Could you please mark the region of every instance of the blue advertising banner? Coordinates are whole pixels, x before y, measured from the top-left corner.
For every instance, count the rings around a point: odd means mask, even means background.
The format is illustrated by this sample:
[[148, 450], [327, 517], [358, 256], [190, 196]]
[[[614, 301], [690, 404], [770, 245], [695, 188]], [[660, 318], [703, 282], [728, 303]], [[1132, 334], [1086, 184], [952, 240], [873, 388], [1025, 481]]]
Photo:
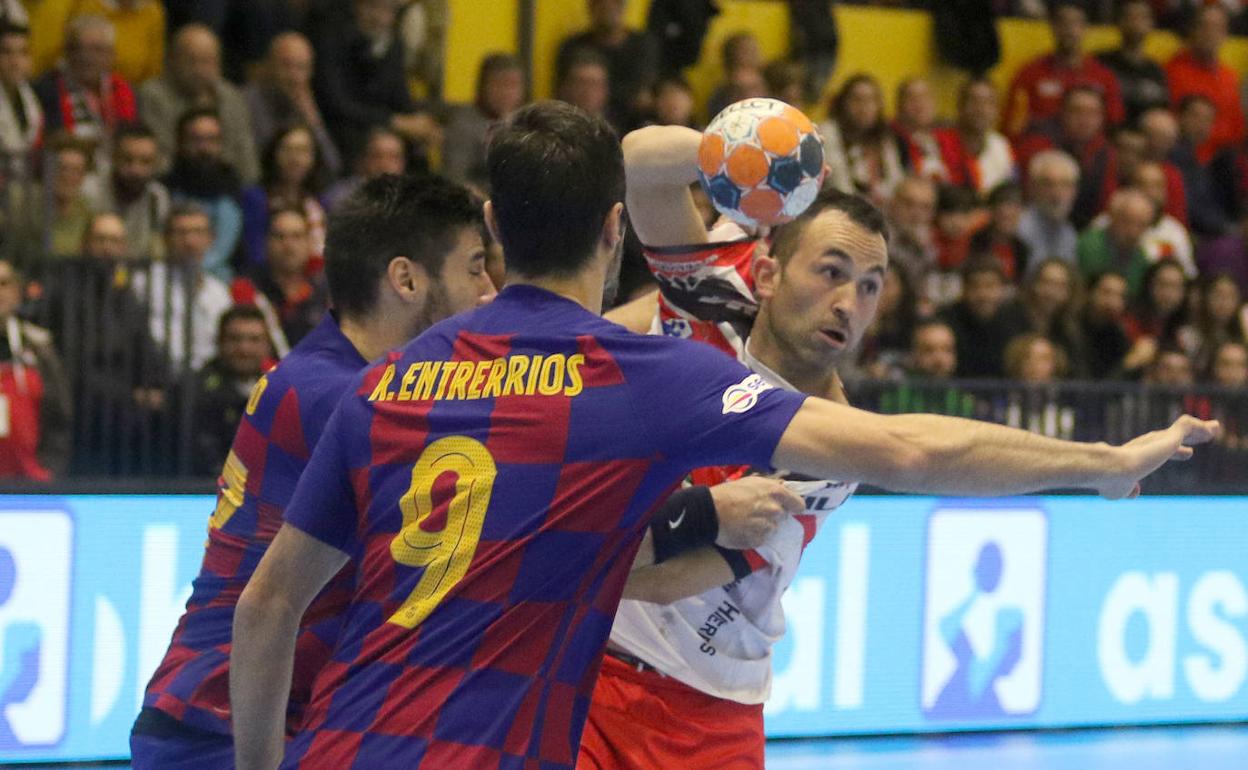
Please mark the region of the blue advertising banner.
[[[807, 549], [799, 575], [785, 598], [790, 630], [776, 651], [773, 696], [766, 709], [768, 734], [778, 736], [1071, 726], [1094, 724], [1248, 720], [1248, 498], [1156, 498], [1114, 503], [1079, 496], [967, 501], [909, 497], [858, 497], [837, 512]], [[199, 564], [212, 498], [192, 496], [0, 497], [0, 761], [75, 760], [126, 757], [127, 736], [148, 678], [162, 656]]]

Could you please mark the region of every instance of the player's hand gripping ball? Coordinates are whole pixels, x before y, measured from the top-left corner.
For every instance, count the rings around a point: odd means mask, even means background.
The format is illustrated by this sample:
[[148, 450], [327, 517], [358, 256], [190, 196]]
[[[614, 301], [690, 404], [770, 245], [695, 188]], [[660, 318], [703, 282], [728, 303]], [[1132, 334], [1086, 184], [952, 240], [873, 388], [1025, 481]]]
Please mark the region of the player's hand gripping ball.
[[715, 208], [730, 219], [748, 227], [768, 226], [784, 223], [800, 215], [814, 200], [821, 186], [824, 174], [824, 154], [822, 140], [812, 122], [799, 110], [781, 101], [767, 98], [753, 98], [734, 103], [719, 113], [704, 131], [699, 152], [699, 180]]

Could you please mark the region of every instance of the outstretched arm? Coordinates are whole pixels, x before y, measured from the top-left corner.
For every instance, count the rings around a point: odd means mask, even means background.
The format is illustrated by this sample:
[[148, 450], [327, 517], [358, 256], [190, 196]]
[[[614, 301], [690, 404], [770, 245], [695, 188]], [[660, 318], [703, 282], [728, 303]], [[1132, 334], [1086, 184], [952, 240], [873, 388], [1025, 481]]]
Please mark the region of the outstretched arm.
[[1023, 494], [1058, 488], [1091, 489], [1112, 500], [1138, 494], [1138, 481], [1171, 459], [1187, 459], [1192, 453], [1190, 446], [1211, 441], [1220, 430], [1217, 423], [1183, 416], [1167, 429], [1146, 434], [1120, 447], [1057, 440], [998, 425], [952, 417], [913, 414], [882, 416], [812, 397], [803, 404], [785, 432], [773, 456], [773, 466], [818, 477], [860, 481], [896, 491], [948, 495], [985, 496]]
[[653, 248], [702, 244], [708, 242], [708, 235], [688, 188], [697, 181], [698, 155], [702, 134], [694, 129], [677, 126], [652, 126], [633, 131], [624, 137], [623, 148], [626, 176], [626, 204], [630, 221], [643, 245]]
[[283, 524], [243, 592], [235, 611], [230, 662], [230, 696], [237, 769], [242, 770], [270, 770], [277, 767], [283, 755], [284, 722], [293, 668], [296, 636], [300, 619], [315, 596], [348, 560], [346, 554], [287, 524]]

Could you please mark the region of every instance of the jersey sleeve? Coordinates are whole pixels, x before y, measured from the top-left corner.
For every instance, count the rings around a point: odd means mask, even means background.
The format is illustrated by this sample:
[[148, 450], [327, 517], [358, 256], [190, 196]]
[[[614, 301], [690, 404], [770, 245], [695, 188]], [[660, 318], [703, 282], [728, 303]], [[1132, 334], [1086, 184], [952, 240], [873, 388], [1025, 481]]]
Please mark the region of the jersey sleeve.
[[638, 415], [656, 443], [656, 452], [691, 469], [711, 465], [748, 465], [768, 469], [781, 436], [807, 396], [773, 387], [731, 357], [703, 344], [661, 337], [639, 338], [645, 351], [623, 361]]
[[358, 512], [351, 477], [352, 470], [348, 450], [353, 433], [370, 423], [366, 420], [361, 421], [356, 412], [363, 408], [352, 391], [341, 401], [326, 425], [305, 470], [285, 511], [285, 522], [344, 553], [352, 553], [356, 545]]

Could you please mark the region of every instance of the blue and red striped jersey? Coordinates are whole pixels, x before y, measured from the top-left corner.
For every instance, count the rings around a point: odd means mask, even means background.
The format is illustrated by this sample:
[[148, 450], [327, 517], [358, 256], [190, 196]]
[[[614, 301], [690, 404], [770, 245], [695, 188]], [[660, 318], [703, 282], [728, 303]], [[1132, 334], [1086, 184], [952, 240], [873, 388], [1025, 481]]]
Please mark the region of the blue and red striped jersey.
[[564, 298], [531, 286], [511, 286], [488, 306], [448, 320], [366, 370], [339, 406], [290, 504], [286, 522], [351, 556], [357, 568], [355, 590], [337, 648], [316, 679], [303, 730], [289, 743], [284, 767], [573, 768], [607, 633], [651, 510], [694, 467], [717, 464], [770, 465], [773, 451], [804, 397], [769, 387], [735, 360], [707, 346], [663, 337], [632, 334]]
[[[193, 583], [192, 594], [174, 632], [168, 652], [149, 683], [143, 703], [195, 727], [226, 734], [230, 732], [228, 672], [233, 615], [238, 598], [282, 522], [283, 513], [335, 407], [366, 363], [328, 313], [318, 326], [254, 387], [219, 479], [217, 505], [209, 521], [208, 539], [200, 572]], [[346, 570], [320, 595], [304, 617], [297, 649], [288, 723], [292, 730], [300, 722], [314, 676], [330, 655], [350, 593], [350, 573]]]

